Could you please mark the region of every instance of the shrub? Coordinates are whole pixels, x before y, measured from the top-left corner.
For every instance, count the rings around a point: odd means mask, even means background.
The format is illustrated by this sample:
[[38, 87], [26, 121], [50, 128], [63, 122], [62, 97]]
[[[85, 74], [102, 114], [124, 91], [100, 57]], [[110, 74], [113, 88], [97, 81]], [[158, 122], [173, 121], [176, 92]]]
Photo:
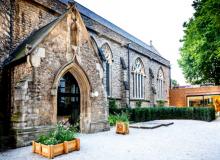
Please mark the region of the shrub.
[[109, 108], [115, 109], [118, 108], [116, 101], [116, 99], [110, 99], [109, 102]]
[[142, 102], [143, 101], [140, 100], [136, 101], [136, 106], [137, 108], [141, 108], [142, 104]]
[[130, 120], [131, 121], [136, 122], [140, 122], [153, 120], [164, 119], [191, 119], [196, 120], [211, 121], [215, 119], [215, 112], [214, 108], [208, 107], [180, 107], [149, 107], [147, 108], [122, 109], [118, 109], [110, 110], [110, 112], [114, 115], [120, 114], [124, 112], [126, 112], [128, 116], [129, 114]]
[[156, 103], [157, 101], [157, 106], [160, 107], [161, 107], [165, 106], [165, 102], [167, 101], [163, 100], [157, 100]]
[[130, 109], [128, 108], [109, 108], [109, 114], [114, 114], [112, 115], [121, 114], [122, 112], [126, 112]]
[[109, 121], [110, 126], [114, 126], [115, 125], [117, 120], [117, 116], [116, 115], [112, 115], [110, 114], [108, 118], [108, 123]]

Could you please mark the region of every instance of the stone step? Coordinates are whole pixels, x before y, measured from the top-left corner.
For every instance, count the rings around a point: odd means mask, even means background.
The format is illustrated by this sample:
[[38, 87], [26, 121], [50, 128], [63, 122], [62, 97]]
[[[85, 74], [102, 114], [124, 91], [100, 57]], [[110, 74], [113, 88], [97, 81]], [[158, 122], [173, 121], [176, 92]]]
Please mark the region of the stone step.
[[128, 126], [131, 128], [147, 129], [153, 129], [158, 128], [164, 126], [168, 126], [174, 124], [173, 122], [156, 121], [150, 121], [148, 122], [143, 122], [131, 124]]

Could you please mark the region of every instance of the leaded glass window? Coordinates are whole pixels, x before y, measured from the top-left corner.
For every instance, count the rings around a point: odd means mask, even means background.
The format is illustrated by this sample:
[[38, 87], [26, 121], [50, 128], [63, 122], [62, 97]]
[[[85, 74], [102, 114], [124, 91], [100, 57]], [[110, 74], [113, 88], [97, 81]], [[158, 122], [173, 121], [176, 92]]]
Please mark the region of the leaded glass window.
[[132, 65], [133, 81], [133, 97], [136, 98], [142, 98], [140, 99], [144, 98], [144, 88], [145, 74], [144, 67], [143, 63], [140, 58], [137, 58], [135, 61], [133, 67]]
[[158, 72], [158, 76], [156, 77], [158, 77], [157, 82], [157, 86], [158, 92], [157, 93], [158, 99], [163, 99], [164, 97], [164, 93], [163, 95], [164, 89], [164, 77], [162, 69], [160, 68]]
[[105, 57], [106, 62], [105, 65], [105, 87], [107, 94], [107, 96], [110, 96], [111, 90], [111, 69], [112, 65], [111, 65], [113, 61], [113, 58], [111, 50], [108, 44], [106, 42], [101, 48], [103, 53]]

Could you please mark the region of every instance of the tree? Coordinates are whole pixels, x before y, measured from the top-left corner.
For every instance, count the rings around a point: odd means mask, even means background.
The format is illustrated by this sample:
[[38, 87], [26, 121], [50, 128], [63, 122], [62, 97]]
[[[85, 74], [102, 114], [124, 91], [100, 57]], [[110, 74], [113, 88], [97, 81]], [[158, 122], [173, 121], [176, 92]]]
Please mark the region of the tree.
[[179, 85], [177, 81], [173, 79], [171, 80], [172, 86], [173, 87], [178, 87]]
[[188, 22], [184, 22], [183, 26], [184, 28], [184, 35], [182, 40], [180, 40], [183, 44], [180, 50], [181, 57], [178, 61], [179, 65], [183, 70], [183, 73], [187, 81], [193, 84], [209, 83], [213, 83], [216, 85], [220, 85], [220, 0], [194, 0], [192, 6], [194, 7], [195, 11], [192, 18]]

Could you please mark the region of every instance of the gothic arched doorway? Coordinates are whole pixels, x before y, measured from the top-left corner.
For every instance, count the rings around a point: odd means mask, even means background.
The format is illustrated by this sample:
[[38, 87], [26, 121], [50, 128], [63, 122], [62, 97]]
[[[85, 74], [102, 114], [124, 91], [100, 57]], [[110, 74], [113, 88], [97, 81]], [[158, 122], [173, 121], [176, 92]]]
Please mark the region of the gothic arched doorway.
[[51, 92], [52, 98], [52, 112], [51, 116], [52, 120], [52, 124], [55, 124], [63, 118], [65, 119], [65, 116], [58, 116], [58, 90], [60, 83], [61, 78], [63, 78], [67, 73], [69, 74], [70, 72], [71, 76], [73, 76], [77, 83], [79, 88], [79, 96], [80, 94], [79, 103], [79, 108], [80, 114], [78, 115], [79, 117], [79, 126], [80, 132], [85, 133], [89, 133], [91, 129], [90, 125], [91, 121], [91, 103], [90, 94], [92, 90], [91, 85], [85, 73], [80, 66], [75, 63], [67, 63], [61, 67], [57, 73], [57, 75], [55, 76]]
[[65, 122], [69, 121], [70, 124], [75, 124], [79, 122], [80, 116], [80, 89], [76, 79], [74, 77], [70, 72], [67, 72], [64, 76], [60, 78], [57, 95], [57, 120], [60, 121], [65, 121]]

